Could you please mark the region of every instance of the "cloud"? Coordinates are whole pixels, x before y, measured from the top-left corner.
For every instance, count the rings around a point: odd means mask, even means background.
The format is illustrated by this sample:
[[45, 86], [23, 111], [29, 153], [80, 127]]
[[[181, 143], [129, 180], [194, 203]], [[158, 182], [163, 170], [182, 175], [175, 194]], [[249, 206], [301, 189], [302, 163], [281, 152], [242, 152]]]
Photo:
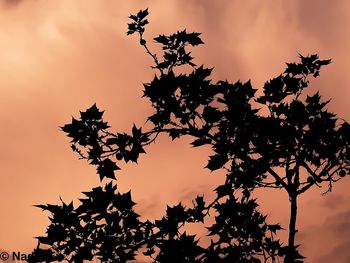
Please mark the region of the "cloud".
[[340, 14], [349, 10], [349, 5], [347, 1], [335, 0], [331, 2], [326, 1], [312, 0], [306, 1], [298, 0], [297, 3], [296, 16], [297, 14], [298, 27], [308, 35], [314, 36], [321, 39], [322, 41], [327, 43], [332, 42], [335, 44], [334, 40], [340, 37], [344, 37], [343, 32], [339, 32], [338, 30], [341, 30], [341, 27], [334, 26], [343, 23], [344, 16], [340, 15]]
[[346, 211], [340, 212], [328, 218], [323, 226], [318, 229], [320, 230], [329, 228], [330, 233], [332, 237], [332, 242], [329, 242], [329, 245], [332, 249], [329, 250], [329, 252], [321, 256], [317, 262], [324, 263], [330, 262], [345, 263], [350, 262], [350, 249], [349, 251], [350, 245], [350, 210]]
[[301, 253], [307, 257], [308, 262], [316, 262], [325, 263], [330, 262], [345, 263], [349, 262], [350, 257], [350, 253], [349, 249], [350, 245], [350, 210], [343, 210], [327, 217], [322, 224], [305, 229], [300, 233], [299, 239], [302, 245], [301, 248]]
[[4, 7], [8, 8], [12, 8], [17, 6], [18, 5], [22, 2], [24, 1], [22, 0], [1, 0]]
[[343, 204], [346, 203], [346, 199], [345, 196], [338, 194], [330, 194], [329, 197], [326, 198], [323, 203], [324, 206], [329, 209], [334, 210], [345, 205]]
[[323, 263], [333, 262], [342, 263], [346, 263], [350, 262], [350, 254], [349, 250], [350, 244], [350, 239], [336, 246], [332, 251], [321, 258], [320, 258], [318, 262]]

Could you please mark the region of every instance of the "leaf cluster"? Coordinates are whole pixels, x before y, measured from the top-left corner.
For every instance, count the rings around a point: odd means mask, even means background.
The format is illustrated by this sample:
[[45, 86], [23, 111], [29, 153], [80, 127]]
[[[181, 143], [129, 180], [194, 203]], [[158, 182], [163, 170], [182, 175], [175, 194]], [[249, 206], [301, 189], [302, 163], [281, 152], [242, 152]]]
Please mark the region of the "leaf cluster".
[[[134, 210], [130, 192], [123, 194], [118, 193], [114, 184], [110, 183], [86, 193], [79, 206], [75, 209], [72, 204], [50, 205], [38, 205], [51, 213], [51, 222], [45, 237], [38, 237], [39, 245], [35, 252], [36, 257], [50, 261], [66, 260], [77, 262], [95, 257], [107, 262], [125, 262], [133, 259], [137, 253], [142, 253], [154, 262], [275, 262], [276, 258], [285, 256], [296, 261], [302, 259], [296, 247], [289, 248], [276, 239], [276, 232], [282, 229], [281, 225], [267, 223], [267, 217], [260, 213], [258, 204], [251, 194], [259, 187], [284, 189], [290, 198], [295, 198], [314, 186], [321, 187], [324, 182], [328, 184], [326, 192], [330, 191], [334, 182], [350, 173], [350, 125], [325, 108], [330, 101], [324, 101], [318, 93], [308, 95], [305, 91], [309, 84], [309, 78], [318, 76], [322, 67], [329, 64], [331, 60], [322, 60], [316, 55], [300, 56], [300, 63], [287, 63], [286, 71], [265, 83], [262, 95], [258, 96], [250, 81], [244, 82], [212, 81], [211, 76], [213, 69], [195, 65], [188, 49], [203, 43], [199, 33], [184, 30], [168, 36], [160, 35], [153, 40], [162, 46], [162, 62], [151, 52], [143, 36], [148, 14], [147, 9], [130, 16], [127, 35], [138, 33], [142, 45], [154, 61], [157, 73], [150, 82], [144, 84], [144, 97], [150, 101], [154, 111], [147, 120], [153, 128], [145, 131], [133, 125], [131, 133], [113, 133], [109, 129], [108, 123], [103, 120], [103, 113], [95, 104], [84, 112], [80, 112], [80, 117], [63, 126], [62, 130], [72, 139], [71, 148], [83, 159], [96, 166], [101, 182], [105, 179], [116, 181], [115, 172], [119, 169], [118, 162], [136, 162], [146, 146], [156, 141], [159, 134], [166, 134], [173, 140], [187, 135], [193, 138], [191, 145], [196, 148], [207, 144], [213, 150], [206, 166], [211, 172], [223, 168], [227, 173], [226, 180], [215, 189], [216, 197], [212, 202], [207, 202], [202, 195], [195, 198], [192, 207], [187, 208], [181, 203], [174, 206], [168, 206], [163, 217], [153, 222], [140, 220]], [[206, 224], [210, 246], [204, 247], [197, 236], [188, 234], [184, 229], [190, 223]], [[210, 225], [205, 220], [213, 217], [215, 222]], [[48, 249], [41, 248], [40, 244], [50, 245]]]
[[145, 237], [147, 226], [139, 221], [139, 216], [132, 207], [136, 204], [132, 201], [130, 192], [123, 194], [117, 193], [117, 187], [110, 182], [103, 187], [98, 187], [94, 188], [89, 192], [84, 192], [85, 198], [80, 199], [81, 204], [77, 207], [73, 207], [73, 203], [67, 204], [63, 202], [59, 205], [38, 205], [36, 206], [51, 213], [50, 224], [46, 232], [46, 236], [37, 237], [41, 245], [42, 244], [50, 247], [47, 249], [38, 247], [31, 258], [32, 262], [39, 262], [44, 261], [49, 262], [56, 261], [60, 262], [64, 260], [71, 262], [82, 262], [85, 260], [91, 261], [95, 256], [104, 262], [124, 262], [135, 259], [136, 252], [141, 246]]

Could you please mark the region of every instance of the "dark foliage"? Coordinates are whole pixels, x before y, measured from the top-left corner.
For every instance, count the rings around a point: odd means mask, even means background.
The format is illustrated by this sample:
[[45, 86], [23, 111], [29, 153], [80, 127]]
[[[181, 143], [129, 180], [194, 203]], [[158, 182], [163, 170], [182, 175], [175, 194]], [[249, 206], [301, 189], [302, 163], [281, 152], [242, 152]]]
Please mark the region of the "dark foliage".
[[[85, 193], [78, 206], [74, 207], [73, 203], [56, 205], [37, 205], [51, 213], [50, 224], [44, 237], [38, 237], [39, 244], [34, 253], [33, 261], [59, 261], [80, 262], [97, 258], [104, 262], [126, 262], [134, 259], [136, 254], [142, 253], [153, 262], [199, 262], [203, 263], [224, 262], [275, 262], [277, 257], [283, 257], [285, 262], [302, 262], [303, 258], [298, 252], [295, 242], [296, 226], [297, 197], [314, 186], [321, 187], [326, 184], [326, 192], [332, 191], [333, 183], [350, 173], [350, 125], [326, 109], [328, 101], [323, 101], [319, 93], [308, 95], [305, 91], [309, 84], [309, 77], [317, 77], [322, 66], [329, 64], [331, 60], [320, 60], [317, 55], [300, 56], [300, 62], [287, 64], [286, 70], [280, 75], [265, 83], [262, 96], [258, 96], [250, 83], [219, 81], [215, 83], [210, 79], [212, 69], [195, 65], [187, 47], [203, 44], [199, 33], [183, 30], [168, 36], [160, 35], [154, 38], [154, 42], [161, 45], [163, 52], [159, 58], [149, 50], [144, 35], [148, 12], [147, 8], [131, 16], [127, 34], [138, 34], [141, 45], [152, 58], [157, 72], [152, 80], [144, 85], [144, 97], [150, 100], [154, 113], [147, 118], [153, 128], [147, 131], [133, 125], [131, 133], [110, 133], [108, 123], [103, 120], [103, 112], [95, 105], [80, 114], [79, 119], [73, 118], [71, 123], [61, 128], [71, 139], [71, 148], [95, 167], [102, 183], [107, 179], [104, 187], [97, 187]], [[168, 206], [163, 217], [153, 222], [140, 220], [134, 210], [130, 192], [123, 194], [117, 191], [115, 172], [119, 162], [137, 162], [140, 154], [145, 153], [145, 147], [154, 142], [162, 132], [174, 139], [187, 135], [193, 136], [193, 148], [209, 144], [213, 151], [206, 167], [211, 171], [222, 169], [227, 171], [226, 180], [214, 190], [216, 194], [216, 199], [208, 203], [202, 195], [195, 198], [191, 207], [186, 207], [180, 203], [172, 207]], [[259, 187], [284, 189], [289, 196], [291, 211], [288, 243], [284, 245], [276, 238], [276, 232], [282, 229], [279, 224], [268, 224], [265, 216], [259, 212], [257, 201], [250, 195]], [[199, 237], [184, 232], [184, 225], [195, 222], [205, 224], [205, 218], [214, 217], [214, 224], [207, 226], [210, 245], [206, 247], [200, 244]]]

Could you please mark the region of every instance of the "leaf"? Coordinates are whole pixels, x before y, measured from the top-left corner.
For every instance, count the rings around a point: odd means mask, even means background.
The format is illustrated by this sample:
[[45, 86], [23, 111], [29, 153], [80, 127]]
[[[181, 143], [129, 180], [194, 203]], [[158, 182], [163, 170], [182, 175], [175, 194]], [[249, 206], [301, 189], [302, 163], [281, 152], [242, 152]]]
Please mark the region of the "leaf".
[[188, 38], [187, 42], [188, 41], [190, 45], [195, 46], [202, 44], [204, 44], [204, 43], [200, 37], [198, 37], [202, 34], [201, 33], [196, 32], [190, 33], [188, 34]]
[[127, 35], [131, 35], [135, 33], [136, 31], [136, 23], [130, 23], [129, 25], [128, 23], [128, 28]]
[[195, 199], [195, 204], [197, 209], [203, 210], [205, 207], [205, 205], [204, 196], [197, 196]]
[[276, 224], [272, 225], [268, 225], [269, 230], [275, 234], [277, 234], [275, 233], [279, 230], [283, 230], [283, 229], [279, 224]]
[[[132, 208], [136, 203], [132, 201], [131, 192], [132, 191], [129, 191], [124, 194], [119, 194], [117, 198], [115, 199], [113, 203], [114, 207], [121, 211], [127, 210], [131, 210]], [[137, 214], [134, 215], [138, 216]]]
[[55, 205], [48, 204], [44, 205], [33, 205], [36, 207], [40, 208], [45, 211], [45, 210], [51, 212], [53, 214], [57, 213], [61, 209], [59, 205]]
[[133, 136], [136, 140], [140, 138], [142, 134], [141, 129], [141, 128], [138, 129], [135, 124], [133, 124], [132, 133]]
[[217, 154], [213, 156], [210, 156], [210, 158], [206, 167], [204, 168], [207, 168], [212, 171], [222, 168], [227, 162], [228, 160], [227, 155], [221, 155]]
[[136, 22], [137, 20], [137, 16], [135, 15], [131, 15], [128, 17]]
[[187, 212], [185, 211], [185, 207], [180, 203], [177, 205], [172, 207], [168, 206], [167, 207], [166, 214], [168, 219], [173, 220], [180, 222], [184, 221], [187, 216]]
[[287, 68], [284, 73], [288, 73], [293, 75], [293, 76], [305, 73], [307, 73], [307, 69], [304, 65], [300, 64], [292, 63], [287, 63]]
[[97, 171], [100, 177], [101, 182], [104, 178], [116, 179], [114, 173], [115, 170], [119, 170], [120, 169], [116, 164], [116, 163], [111, 160], [107, 158], [100, 162], [98, 166]]
[[137, 18], [140, 20], [142, 20], [149, 14], [148, 9], [148, 8], [144, 10], [140, 10], [137, 14]]
[[209, 143], [211, 141], [206, 140], [202, 138], [198, 138], [200, 139], [197, 139], [192, 142], [191, 143], [192, 146], [194, 147], [198, 147]]
[[43, 236], [36, 237], [41, 244], [51, 245], [53, 244], [53, 240], [52, 240], [47, 237]]
[[86, 128], [82, 121], [80, 121], [72, 117], [72, 122], [69, 124], [67, 124], [62, 127], [61, 128], [63, 132], [67, 133], [67, 136], [73, 138], [73, 141], [76, 142], [80, 139], [83, 133], [83, 132]]
[[159, 43], [164, 45], [168, 45], [169, 41], [168, 37], [164, 35], [159, 35], [159, 36], [154, 38], [154, 42], [155, 41]]
[[80, 112], [81, 118], [82, 121], [93, 120], [100, 120], [102, 118], [104, 111], [100, 111], [96, 105], [96, 103], [94, 104], [84, 112]]
[[118, 138], [108, 138], [106, 141], [106, 145], [110, 145], [108, 146], [113, 145], [117, 145], [119, 142]]
[[213, 190], [217, 193], [217, 197], [220, 198], [225, 196], [228, 195], [233, 192], [232, 187], [230, 185], [224, 184], [225, 185], [220, 185], [216, 188]]
[[180, 137], [182, 134], [181, 130], [177, 129], [171, 129], [173, 130], [169, 130], [168, 133], [169, 135], [172, 139], [173, 140]]
[[320, 60], [316, 61], [317, 64], [321, 66], [330, 64], [332, 61], [332, 59], [329, 59], [325, 60]]

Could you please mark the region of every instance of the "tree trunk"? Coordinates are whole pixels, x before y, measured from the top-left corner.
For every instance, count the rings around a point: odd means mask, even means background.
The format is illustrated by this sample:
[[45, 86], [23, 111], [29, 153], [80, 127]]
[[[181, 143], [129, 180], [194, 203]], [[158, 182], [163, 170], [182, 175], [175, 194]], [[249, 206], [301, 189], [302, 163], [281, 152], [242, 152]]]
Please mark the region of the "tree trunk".
[[293, 263], [295, 259], [295, 236], [297, 231], [296, 229], [297, 209], [297, 195], [292, 195], [294, 196], [290, 196], [290, 214], [289, 231], [288, 244], [288, 248], [284, 263]]

